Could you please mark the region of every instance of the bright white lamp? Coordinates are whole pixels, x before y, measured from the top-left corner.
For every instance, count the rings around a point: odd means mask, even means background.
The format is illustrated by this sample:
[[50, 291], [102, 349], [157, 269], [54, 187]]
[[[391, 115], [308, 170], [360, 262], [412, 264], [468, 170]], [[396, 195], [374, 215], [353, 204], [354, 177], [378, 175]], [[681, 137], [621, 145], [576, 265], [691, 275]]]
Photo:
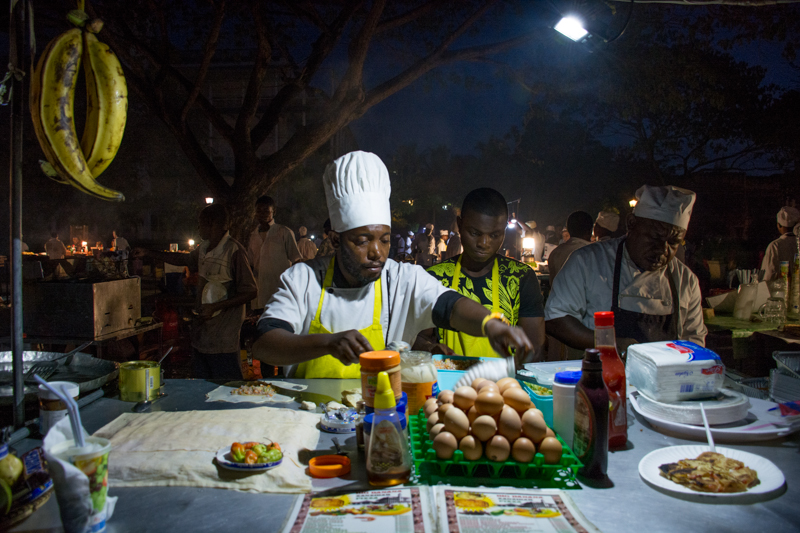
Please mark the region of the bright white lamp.
[[206, 204], [213, 204], [214, 200], [214, 198], [212, 197], [206, 197], [205, 200]]
[[566, 16], [561, 19], [554, 29], [576, 42], [584, 38], [589, 33], [583, 26], [582, 22], [577, 18], [573, 16]]

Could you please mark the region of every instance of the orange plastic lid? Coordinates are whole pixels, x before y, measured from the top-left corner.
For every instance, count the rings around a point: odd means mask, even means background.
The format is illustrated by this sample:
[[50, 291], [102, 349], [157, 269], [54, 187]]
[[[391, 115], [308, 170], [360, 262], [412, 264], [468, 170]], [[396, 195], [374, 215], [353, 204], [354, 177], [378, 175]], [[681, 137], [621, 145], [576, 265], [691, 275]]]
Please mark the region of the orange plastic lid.
[[396, 366], [400, 365], [400, 356], [398, 352], [389, 350], [384, 350], [380, 351], [367, 352], [360, 354], [359, 359], [362, 370], [375, 371], [375, 372], [384, 371]]
[[313, 458], [309, 460], [309, 473], [316, 478], [329, 478], [341, 476], [348, 474], [351, 469], [351, 462], [348, 457], [339, 455], [324, 455]]

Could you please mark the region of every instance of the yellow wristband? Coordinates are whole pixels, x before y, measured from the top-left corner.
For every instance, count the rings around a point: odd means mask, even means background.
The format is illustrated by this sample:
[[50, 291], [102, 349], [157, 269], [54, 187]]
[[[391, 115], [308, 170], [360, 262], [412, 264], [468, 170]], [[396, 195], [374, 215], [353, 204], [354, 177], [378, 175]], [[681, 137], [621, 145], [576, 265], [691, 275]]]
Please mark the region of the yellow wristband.
[[489, 320], [496, 319], [500, 320], [505, 324], [509, 325], [509, 323], [502, 313], [497, 313], [495, 312], [488, 315], [482, 320], [481, 327], [481, 331], [483, 336], [487, 336], [486, 335], [485, 327]]

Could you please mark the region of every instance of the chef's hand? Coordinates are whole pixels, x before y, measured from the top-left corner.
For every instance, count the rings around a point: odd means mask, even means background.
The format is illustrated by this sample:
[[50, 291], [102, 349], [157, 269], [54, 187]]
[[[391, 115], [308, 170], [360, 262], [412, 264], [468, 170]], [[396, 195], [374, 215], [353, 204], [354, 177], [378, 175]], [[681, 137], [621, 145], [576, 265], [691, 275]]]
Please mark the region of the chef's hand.
[[330, 335], [330, 340], [328, 344], [330, 356], [331, 355], [345, 365], [357, 364], [359, 361], [359, 355], [364, 352], [373, 351], [373, 348], [367, 339], [360, 333], [356, 330], [350, 330], [344, 332]]
[[217, 311], [221, 309], [218, 303], [201, 304], [198, 313], [199, 317], [203, 320], [207, 320], [213, 317], [213, 314]]
[[131, 252], [130, 256], [135, 259], [136, 258], [142, 258], [147, 256], [148, 254], [148, 250], [140, 247], [135, 247]]
[[[509, 326], [500, 320], [496, 319], [492, 319], [487, 322], [485, 328], [486, 333], [491, 346], [496, 352], [505, 357], [515, 356], [523, 361], [529, 353], [533, 352], [533, 345], [524, 332], [522, 328]], [[513, 355], [510, 349], [512, 348], [516, 349]]]
[[449, 346], [439, 343], [435, 343], [437, 344], [433, 344], [429, 347], [429, 351], [433, 354], [438, 354], [442, 355], [449, 356], [455, 355], [455, 353]]

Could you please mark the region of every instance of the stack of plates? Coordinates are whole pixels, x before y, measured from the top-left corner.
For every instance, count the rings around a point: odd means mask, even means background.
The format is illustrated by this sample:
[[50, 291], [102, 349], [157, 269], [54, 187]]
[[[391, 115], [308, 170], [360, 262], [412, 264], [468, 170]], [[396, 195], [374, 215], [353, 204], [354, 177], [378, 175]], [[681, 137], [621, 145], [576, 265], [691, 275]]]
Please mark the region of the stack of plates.
[[703, 426], [703, 422], [700, 404], [702, 403], [710, 425], [728, 424], [746, 418], [751, 405], [749, 399], [742, 393], [726, 389], [721, 389], [717, 396], [709, 399], [697, 400], [689, 400], [673, 402], [661, 402], [653, 400], [639, 390], [638, 405], [644, 413], [663, 420], [684, 424]]

